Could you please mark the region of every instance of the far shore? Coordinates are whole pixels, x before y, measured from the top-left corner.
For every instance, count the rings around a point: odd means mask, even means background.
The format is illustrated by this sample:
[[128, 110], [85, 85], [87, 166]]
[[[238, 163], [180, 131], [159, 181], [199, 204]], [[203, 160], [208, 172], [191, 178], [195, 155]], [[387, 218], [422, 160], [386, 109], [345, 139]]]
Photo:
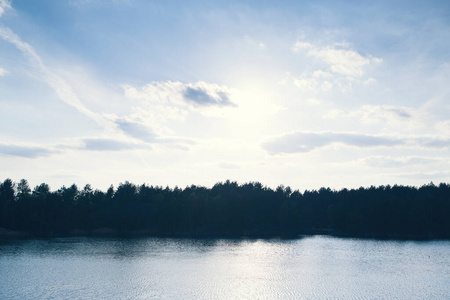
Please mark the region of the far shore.
[[448, 240], [444, 238], [434, 237], [432, 235], [426, 236], [420, 236], [406, 235], [408, 236], [392, 235], [383, 236], [377, 235], [348, 235], [330, 230], [314, 230], [306, 234], [292, 235], [274, 232], [269, 232], [265, 233], [261, 232], [249, 232], [242, 234], [214, 234], [202, 232], [194, 233], [184, 233], [162, 234], [148, 230], [124, 231], [120, 231], [110, 228], [99, 228], [91, 230], [77, 229], [72, 230], [66, 233], [57, 233], [50, 231], [42, 233], [9, 230], [4, 228], [0, 228], [0, 240], [12, 240], [44, 238], [88, 237], [132, 238], [133, 237], [166, 238], [182, 238], [205, 239], [228, 239], [230, 238], [237, 239], [299, 239], [317, 235], [343, 238], [347, 238], [383, 240], [404, 240], [419, 241]]

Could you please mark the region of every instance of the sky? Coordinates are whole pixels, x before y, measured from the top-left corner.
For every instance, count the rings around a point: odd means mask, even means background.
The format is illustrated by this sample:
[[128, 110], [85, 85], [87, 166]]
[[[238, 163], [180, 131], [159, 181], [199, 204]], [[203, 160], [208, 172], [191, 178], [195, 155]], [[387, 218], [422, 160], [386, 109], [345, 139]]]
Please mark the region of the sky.
[[53, 190], [74, 183], [81, 187], [88, 183], [101, 190], [128, 180], [136, 184], [185, 187], [192, 184], [209, 187], [228, 179], [239, 183], [258, 182], [273, 188], [282, 185], [301, 190], [328, 187], [335, 189], [401, 184], [418, 186], [450, 181], [450, 1], [207, 1], [81, 0], [0, 0], [0, 179], [27, 179], [32, 187], [45, 181]]

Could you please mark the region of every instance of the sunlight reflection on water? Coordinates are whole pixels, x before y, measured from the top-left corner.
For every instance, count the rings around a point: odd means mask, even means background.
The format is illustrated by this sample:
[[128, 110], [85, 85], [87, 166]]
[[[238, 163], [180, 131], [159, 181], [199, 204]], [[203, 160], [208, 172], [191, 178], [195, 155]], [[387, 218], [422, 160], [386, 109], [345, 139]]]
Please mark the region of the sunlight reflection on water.
[[66, 238], [45, 240], [11, 241], [0, 241], [0, 299], [68, 298], [73, 299], [101, 298], [130, 299], [168, 298], [176, 299], [273, 298], [285, 299], [294, 298], [343, 298], [362, 299], [385, 298], [406, 298], [410, 299], [425, 298], [442, 299], [450, 297], [448, 286], [450, 279], [450, 241], [428, 242], [407, 242], [345, 239], [316, 236], [295, 240], [206, 240], [145, 238], [123, 239], [101, 238]]

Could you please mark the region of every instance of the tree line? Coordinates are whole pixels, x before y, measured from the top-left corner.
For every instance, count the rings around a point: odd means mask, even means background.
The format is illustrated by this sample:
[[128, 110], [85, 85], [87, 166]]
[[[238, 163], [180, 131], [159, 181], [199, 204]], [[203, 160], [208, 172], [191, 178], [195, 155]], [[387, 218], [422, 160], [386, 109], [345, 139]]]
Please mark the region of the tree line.
[[118, 234], [134, 234], [138, 233], [155, 236], [212, 237], [235, 237], [239, 236], [258, 237], [292, 237], [317, 233], [356, 237], [440, 239], [450, 239], [450, 184], [442, 183], [437, 186], [432, 183], [418, 187], [393, 185], [354, 189], [342, 189], [338, 191], [323, 187], [318, 190], [292, 191], [290, 187], [279, 186], [275, 190], [256, 182], [240, 184], [229, 181], [217, 183], [211, 188], [192, 185], [184, 189], [134, 184], [127, 181], [115, 188], [111, 186], [106, 192], [92, 188], [89, 184], [81, 189], [74, 184], [68, 187], [64, 186], [52, 192], [48, 184], [42, 183], [31, 190], [27, 181], [23, 179], [16, 183], [7, 178], [0, 185], [0, 226], [3, 230], [24, 232], [30, 236], [66, 236], [78, 233], [93, 234], [101, 229]]

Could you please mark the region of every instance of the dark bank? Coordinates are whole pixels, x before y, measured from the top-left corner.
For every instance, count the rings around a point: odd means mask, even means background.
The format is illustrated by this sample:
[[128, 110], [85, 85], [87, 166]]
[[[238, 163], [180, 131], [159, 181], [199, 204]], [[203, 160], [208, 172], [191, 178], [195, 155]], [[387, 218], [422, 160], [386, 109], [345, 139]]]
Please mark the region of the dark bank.
[[80, 190], [75, 184], [52, 192], [45, 182], [37, 186], [32, 190], [24, 179], [17, 183], [7, 178], [0, 185], [0, 238], [15, 238], [71, 236], [136, 236], [225, 238], [230, 237], [251, 237], [260, 238], [271, 237], [294, 238], [303, 235], [324, 234], [337, 236], [388, 239], [450, 239], [450, 185], [445, 183], [436, 185], [432, 183], [418, 187], [393, 185], [354, 189], [333, 190], [326, 188], [301, 192], [284, 186], [272, 189], [255, 182], [240, 184], [229, 181], [218, 183], [211, 188], [192, 185], [184, 189], [134, 184], [127, 181], [120, 184], [116, 189], [112, 186], [105, 192], [93, 189], [89, 184]]

